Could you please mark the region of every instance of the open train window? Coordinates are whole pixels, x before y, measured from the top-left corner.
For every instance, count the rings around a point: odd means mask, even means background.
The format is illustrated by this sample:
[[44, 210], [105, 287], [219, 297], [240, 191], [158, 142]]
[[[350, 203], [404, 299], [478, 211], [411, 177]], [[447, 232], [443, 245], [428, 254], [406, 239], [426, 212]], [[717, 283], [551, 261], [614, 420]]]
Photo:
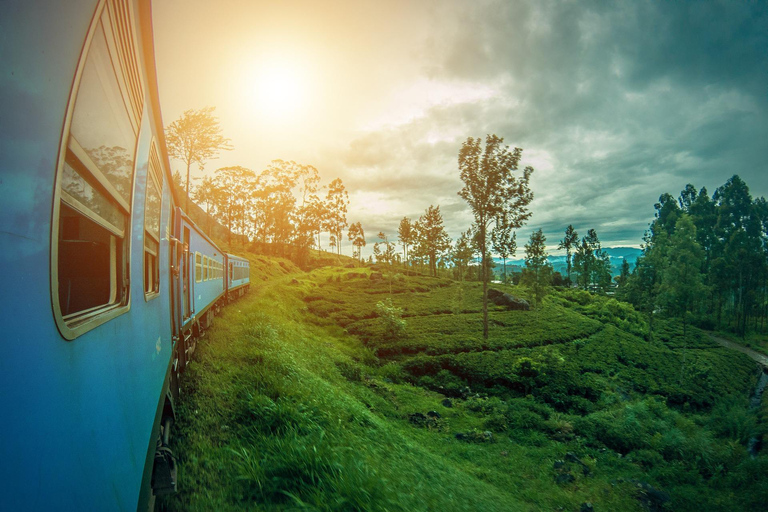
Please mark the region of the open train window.
[[153, 141], [150, 150], [150, 155], [148, 167], [145, 208], [144, 253], [144, 286], [145, 298], [149, 299], [158, 294], [160, 282], [159, 275], [159, 252], [162, 181], [160, 177], [161, 169], [156, 147]]
[[111, 0], [101, 5], [92, 23], [78, 68], [71, 96], [58, 167], [52, 231], [52, 300], [56, 321], [63, 336], [70, 340], [129, 309], [129, 269], [130, 222], [137, 137], [143, 105], [143, 96], [130, 8], [125, 1]]

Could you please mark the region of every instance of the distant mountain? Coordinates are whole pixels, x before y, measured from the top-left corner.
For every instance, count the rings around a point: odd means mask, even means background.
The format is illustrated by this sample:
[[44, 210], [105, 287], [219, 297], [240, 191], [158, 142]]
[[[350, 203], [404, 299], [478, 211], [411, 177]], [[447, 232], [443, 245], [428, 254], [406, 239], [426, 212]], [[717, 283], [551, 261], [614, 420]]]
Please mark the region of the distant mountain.
[[[635, 263], [637, 259], [642, 253], [641, 249], [630, 247], [608, 247], [603, 249], [609, 256], [611, 264], [611, 270], [613, 275], [619, 275], [622, 264], [625, 259], [630, 263], [630, 269], [634, 269]], [[554, 271], [559, 272], [564, 275], [566, 274], [567, 264], [565, 255], [560, 255], [556, 256], [548, 256], [548, 261], [552, 264]], [[517, 258], [505, 261], [509, 272], [520, 271], [525, 265], [525, 260]], [[501, 258], [493, 258], [496, 265], [496, 269], [501, 269], [503, 264]]]

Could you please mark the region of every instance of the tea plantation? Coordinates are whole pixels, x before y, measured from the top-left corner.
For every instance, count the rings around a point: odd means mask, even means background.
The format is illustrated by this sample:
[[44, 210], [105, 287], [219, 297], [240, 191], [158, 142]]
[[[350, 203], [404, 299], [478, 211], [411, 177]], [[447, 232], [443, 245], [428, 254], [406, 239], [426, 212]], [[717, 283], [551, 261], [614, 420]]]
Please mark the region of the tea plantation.
[[[765, 510], [768, 506], [768, 455], [747, 453], [750, 439], [762, 439], [768, 429], [768, 396], [757, 409], [749, 409], [749, 399], [760, 375], [758, 367], [746, 355], [716, 345], [703, 333], [691, 328], [684, 339], [680, 325], [657, 320], [651, 334], [646, 319], [631, 307], [614, 299], [571, 290], [553, 291], [536, 309], [516, 311], [491, 305], [489, 337], [482, 339], [481, 284], [361, 268], [321, 268], [306, 273], [284, 260], [252, 256], [252, 291], [241, 301], [224, 310], [198, 350], [185, 379], [174, 449], [179, 458], [180, 492], [159, 505], [166, 510], [296, 510], [425, 511], [564, 510], [571, 511], [714, 510]], [[501, 291], [525, 298], [527, 290], [508, 286]]]

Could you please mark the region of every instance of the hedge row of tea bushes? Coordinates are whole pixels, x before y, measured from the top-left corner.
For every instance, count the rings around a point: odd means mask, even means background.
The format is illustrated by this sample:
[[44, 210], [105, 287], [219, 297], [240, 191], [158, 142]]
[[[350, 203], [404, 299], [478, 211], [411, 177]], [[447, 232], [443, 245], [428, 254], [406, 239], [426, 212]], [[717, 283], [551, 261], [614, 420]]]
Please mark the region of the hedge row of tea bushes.
[[[757, 380], [756, 365], [743, 354], [720, 347], [699, 331], [691, 328], [684, 338], [680, 324], [656, 320], [652, 333], [647, 318], [626, 303], [576, 290], [555, 291], [534, 311], [508, 311], [492, 306], [489, 339], [482, 339], [479, 286], [408, 277], [393, 281], [392, 302], [403, 308], [407, 326], [403, 336], [388, 339], [372, 311], [389, 282], [358, 282], [358, 292], [349, 292], [342, 278], [321, 283], [323, 291], [309, 302], [311, 312], [324, 316], [324, 308], [333, 309], [329, 317], [367, 345], [384, 365], [378, 373], [393, 383], [408, 383], [446, 395], [481, 424], [463, 435], [465, 442], [480, 443], [470, 451], [478, 458], [489, 438], [481, 433], [487, 431], [518, 446], [521, 463], [531, 454], [556, 450], [577, 452], [601, 478], [614, 472], [616, 485], [630, 481], [645, 493], [669, 498], [645, 505], [665, 510], [761, 510], [768, 501], [768, 462], [764, 454], [753, 460], [747, 453], [749, 438], [765, 435], [765, 423], [759, 422], [764, 412], [748, 410], [748, 397]], [[525, 290], [512, 287], [505, 291], [524, 296]], [[580, 475], [573, 486], [588, 485]]]

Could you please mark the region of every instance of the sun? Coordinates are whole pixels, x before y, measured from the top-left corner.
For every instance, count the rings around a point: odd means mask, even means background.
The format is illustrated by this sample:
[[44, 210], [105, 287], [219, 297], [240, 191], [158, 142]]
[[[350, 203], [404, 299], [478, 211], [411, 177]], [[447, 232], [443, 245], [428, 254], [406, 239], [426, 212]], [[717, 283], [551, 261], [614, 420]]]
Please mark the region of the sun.
[[257, 114], [275, 120], [293, 118], [302, 113], [306, 107], [308, 92], [308, 82], [306, 74], [298, 65], [287, 63], [279, 63], [260, 66], [253, 74], [252, 83], [252, 100]]

